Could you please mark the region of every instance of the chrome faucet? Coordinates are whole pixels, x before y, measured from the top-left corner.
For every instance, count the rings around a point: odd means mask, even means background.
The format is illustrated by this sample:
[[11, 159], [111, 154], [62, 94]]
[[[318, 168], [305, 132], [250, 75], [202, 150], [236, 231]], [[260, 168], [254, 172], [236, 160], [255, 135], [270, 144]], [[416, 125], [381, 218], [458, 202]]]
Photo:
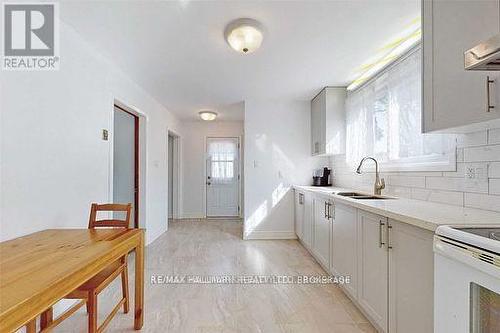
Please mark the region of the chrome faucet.
[[361, 168], [364, 162], [369, 159], [374, 161], [375, 163], [375, 176], [374, 191], [374, 195], [381, 195], [382, 193], [382, 189], [386, 188], [385, 187], [385, 180], [379, 176], [379, 172], [378, 163], [376, 159], [372, 157], [364, 157], [360, 162], [360, 163], [356, 171], [357, 174], [361, 174]]

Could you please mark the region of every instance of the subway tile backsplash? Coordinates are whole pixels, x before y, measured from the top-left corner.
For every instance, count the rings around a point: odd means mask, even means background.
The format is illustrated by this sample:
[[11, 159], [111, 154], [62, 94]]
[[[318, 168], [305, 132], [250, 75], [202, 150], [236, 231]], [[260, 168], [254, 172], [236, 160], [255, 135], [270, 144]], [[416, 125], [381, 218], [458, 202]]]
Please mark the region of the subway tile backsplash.
[[[386, 179], [386, 188], [384, 194], [415, 199], [496, 211], [500, 212], [500, 129], [491, 129], [489, 130], [460, 135], [457, 141], [457, 170], [450, 172], [384, 172], [380, 175]], [[366, 191], [373, 191], [374, 173], [358, 175], [354, 172], [355, 167], [346, 164], [344, 155], [331, 157], [330, 161], [334, 174], [334, 186], [350, 188]], [[472, 179], [466, 177], [468, 168], [473, 168], [476, 176]]]
[[467, 162], [495, 161], [500, 161], [500, 144], [489, 144], [482, 146], [476, 147], [472, 147], [464, 148], [464, 161]]
[[476, 132], [465, 135], [460, 135], [457, 140], [457, 146], [460, 147], [469, 147], [486, 145], [488, 142], [488, 131], [479, 131], [481, 132]]
[[463, 192], [488, 193], [488, 179], [484, 178], [485, 179], [467, 179], [464, 177], [459, 178], [457, 177], [434, 177], [426, 179], [426, 188], [430, 189], [443, 190]]
[[488, 172], [489, 178], [500, 178], [500, 162], [492, 162], [494, 163], [490, 163], [488, 167]]
[[493, 195], [500, 195], [500, 179], [489, 179], [489, 193]]
[[500, 129], [494, 129], [489, 131], [489, 143], [492, 144], [500, 144]]

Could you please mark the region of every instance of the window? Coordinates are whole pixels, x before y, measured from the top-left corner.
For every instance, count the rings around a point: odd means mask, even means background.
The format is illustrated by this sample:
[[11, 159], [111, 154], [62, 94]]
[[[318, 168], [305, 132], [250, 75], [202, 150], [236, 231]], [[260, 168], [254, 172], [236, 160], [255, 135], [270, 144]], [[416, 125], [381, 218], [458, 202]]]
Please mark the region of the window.
[[421, 52], [419, 46], [401, 58], [382, 73], [359, 89], [349, 93], [346, 104], [347, 110], [346, 118], [347, 124], [347, 146], [346, 159], [349, 164], [356, 164], [365, 156], [374, 156], [383, 165], [385, 170], [394, 171], [448, 171], [456, 169], [456, 136], [448, 134], [421, 134]]
[[233, 141], [220, 139], [222, 140], [210, 142], [208, 146], [208, 151], [210, 167], [210, 176], [213, 183], [227, 183], [232, 181], [235, 176], [235, 167], [237, 152], [237, 144]]

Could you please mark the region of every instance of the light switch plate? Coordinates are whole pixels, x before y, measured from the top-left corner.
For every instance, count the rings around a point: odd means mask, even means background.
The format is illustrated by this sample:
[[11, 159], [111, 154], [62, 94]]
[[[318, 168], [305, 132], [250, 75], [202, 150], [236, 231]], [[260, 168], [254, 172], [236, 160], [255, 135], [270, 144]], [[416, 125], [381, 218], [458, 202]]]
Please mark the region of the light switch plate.
[[104, 129], [102, 131], [102, 140], [107, 141], [108, 141], [109, 136], [108, 134], [108, 130]]

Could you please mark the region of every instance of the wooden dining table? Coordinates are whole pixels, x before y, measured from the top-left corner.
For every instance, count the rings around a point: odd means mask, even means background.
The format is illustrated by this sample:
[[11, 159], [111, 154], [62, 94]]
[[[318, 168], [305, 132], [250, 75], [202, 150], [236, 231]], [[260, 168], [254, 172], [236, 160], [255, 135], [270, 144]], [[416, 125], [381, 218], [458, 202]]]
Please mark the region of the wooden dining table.
[[0, 332], [13, 332], [36, 319], [36, 317], [62, 299], [69, 293], [91, 278], [111, 263], [130, 252], [135, 250], [135, 296], [134, 327], [137, 331], [143, 327], [144, 303], [144, 229], [93, 229], [51, 229], [42, 231], [0, 243]]

